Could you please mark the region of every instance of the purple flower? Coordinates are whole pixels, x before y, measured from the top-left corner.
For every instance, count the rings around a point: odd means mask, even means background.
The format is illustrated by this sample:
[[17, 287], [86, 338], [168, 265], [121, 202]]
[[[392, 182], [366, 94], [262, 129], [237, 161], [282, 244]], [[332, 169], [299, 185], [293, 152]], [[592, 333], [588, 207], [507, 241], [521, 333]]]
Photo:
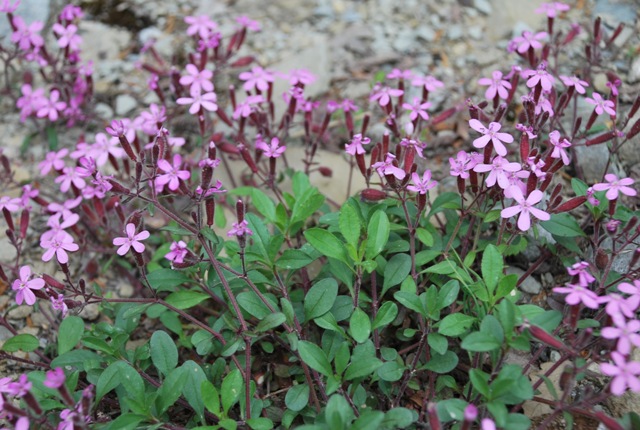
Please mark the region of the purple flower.
[[0, 211], [4, 208], [5, 208], [10, 212], [16, 212], [20, 209], [22, 201], [20, 198], [12, 198], [8, 196], [1, 196], [0, 199]]
[[481, 173], [490, 172], [486, 179], [486, 186], [491, 187], [498, 183], [499, 187], [506, 190], [510, 185], [509, 177], [507, 175], [508, 172], [516, 172], [521, 170], [521, 165], [516, 162], [509, 162], [501, 156], [495, 156], [491, 164], [478, 164], [472, 169], [475, 171]]
[[176, 99], [176, 103], [180, 105], [184, 105], [191, 104], [191, 107], [189, 108], [189, 112], [194, 115], [198, 113], [202, 108], [208, 111], [213, 112], [217, 111], [218, 107], [217, 102], [217, 95], [213, 92], [209, 92], [201, 94], [199, 90], [194, 90], [192, 86], [191, 97], [184, 97]]
[[231, 229], [227, 232], [227, 236], [231, 237], [235, 236], [239, 237], [246, 236], [252, 236], [253, 234], [252, 230], [248, 226], [248, 222], [244, 219], [241, 223], [233, 223]]
[[571, 87], [571, 86], [575, 87], [575, 91], [580, 94], [585, 94], [586, 92], [585, 87], [589, 86], [588, 82], [582, 80], [576, 76], [570, 76], [559, 75], [560, 78], [567, 87]]
[[512, 87], [511, 83], [503, 78], [503, 75], [501, 71], [492, 71], [492, 78], [482, 78], [478, 80], [478, 84], [484, 86], [489, 86], [485, 93], [485, 97], [490, 100], [492, 100], [498, 95], [502, 99], [507, 99], [508, 97], [509, 91]]
[[595, 189], [594, 191], [593, 187], [588, 187], [587, 191], [586, 192], [587, 200], [590, 204], [594, 206], [598, 206], [601, 202], [594, 196], [595, 192]]
[[410, 191], [416, 192], [420, 194], [426, 194], [429, 190], [433, 188], [438, 184], [437, 181], [433, 181], [431, 178], [431, 170], [426, 170], [421, 179], [418, 174], [414, 172], [411, 177], [412, 181], [414, 185], [408, 185], [407, 188]]
[[507, 155], [507, 150], [503, 143], [510, 143], [514, 141], [513, 136], [507, 133], [500, 133], [501, 124], [496, 122], [491, 122], [488, 128], [483, 125], [478, 119], [471, 119], [469, 122], [470, 127], [484, 136], [478, 138], [473, 141], [473, 146], [480, 149], [485, 147], [491, 141], [495, 150], [498, 155], [503, 156]]
[[284, 76], [289, 80], [290, 85], [294, 85], [301, 84], [308, 85], [316, 81], [316, 76], [307, 69], [294, 69]]
[[64, 101], [59, 101], [60, 94], [58, 90], [52, 90], [50, 93], [50, 99], [42, 98], [43, 103], [40, 107], [37, 112], [37, 117], [41, 118], [46, 117], [51, 121], [56, 121], [59, 117], [58, 111], [59, 112], [63, 111], [67, 105]]
[[247, 91], [252, 91], [254, 88], [262, 92], [266, 92], [269, 87], [269, 83], [274, 82], [274, 74], [270, 71], [266, 70], [259, 66], [255, 66], [249, 71], [240, 73], [239, 78], [244, 81], [247, 81], [243, 84], [243, 88]]
[[58, 45], [60, 48], [64, 48], [68, 47], [72, 51], [78, 51], [82, 42], [82, 38], [76, 34], [78, 30], [77, 26], [70, 24], [66, 27], [58, 23], [55, 23], [52, 28], [55, 33], [59, 36], [58, 41]]
[[617, 351], [622, 354], [627, 355], [631, 352], [632, 345], [640, 349], [640, 334], [638, 333], [640, 330], [640, 321], [635, 319], [633, 320], [627, 321], [623, 318], [614, 318], [613, 321], [616, 327], [606, 327], [601, 330], [601, 336], [607, 339], [617, 339]]
[[19, 273], [19, 279], [15, 280], [12, 285], [12, 290], [17, 291], [16, 298], [17, 305], [21, 305], [23, 301], [28, 305], [32, 305], [36, 302], [36, 298], [32, 290], [41, 290], [45, 285], [44, 279], [38, 278], [31, 279], [31, 268], [28, 266], [21, 266]]
[[60, 388], [65, 383], [66, 377], [64, 372], [62, 368], [58, 367], [53, 370], [46, 372], [46, 378], [43, 385], [49, 388], [56, 389]]
[[399, 79], [408, 80], [412, 78], [414, 73], [410, 70], [402, 70], [397, 68], [393, 68], [391, 72], [386, 75], [387, 80], [388, 79]]
[[75, 167], [63, 167], [63, 173], [55, 179], [55, 183], [60, 183], [60, 191], [67, 192], [70, 188], [72, 183], [79, 190], [83, 189], [86, 185], [85, 181], [76, 170]]
[[255, 20], [253, 20], [246, 16], [242, 15], [236, 18], [236, 22], [242, 26], [247, 28], [249, 30], [257, 32], [261, 30], [261, 26], [259, 22]]
[[640, 362], [627, 361], [624, 355], [616, 351], [615, 351], [610, 354], [614, 364], [608, 363], [600, 363], [600, 369], [603, 374], [613, 377], [611, 384], [611, 393], [617, 396], [622, 396], [628, 387], [633, 392], [640, 392]]
[[20, 16], [13, 16], [12, 22], [15, 29], [11, 37], [11, 41], [17, 44], [22, 51], [29, 51], [31, 47], [36, 48], [42, 47], [44, 44], [44, 40], [39, 33], [44, 28], [44, 23], [40, 21], [35, 21], [28, 25], [25, 22]]
[[60, 222], [60, 218], [63, 216], [60, 212], [53, 215], [48, 219], [47, 224], [51, 229], [42, 234], [39, 241], [50, 241], [55, 237], [60, 235], [64, 236], [69, 234], [63, 230], [76, 224], [79, 220], [79, 216], [76, 214], [72, 214], [63, 220], [63, 222]]
[[64, 295], [60, 294], [56, 297], [58, 298], [50, 297], [51, 303], [52, 308], [55, 310], [61, 311], [63, 318], [68, 312], [68, 308], [64, 300]]
[[[621, 283], [617, 286], [618, 290], [627, 294], [640, 297], [640, 280], [635, 280], [634, 279], [633, 284], [625, 282]], [[636, 252], [638, 252], [637, 249]]]
[[549, 33], [545, 32], [539, 32], [535, 34], [529, 31], [524, 31], [521, 36], [515, 37], [510, 43], [510, 53], [514, 50], [521, 54], [525, 53], [530, 49], [528, 48], [539, 49], [543, 47], [540, 41], [546, 39]]
[[469, 172], [474, 166], [470, 165], [471, 157], [469, 154], [464, 151], [459, 151], [456, 156], [456, 158], [449, 158], [450, 168], [450, 176], [458, 176], [463, 179], [469, 178]]
[[168, 188], [172, 191], [178, 190], [180, 180], [185, 180], [189, 179], [191, 175], [188, 170], [179, 170], [182, 162], [182, 158], [179, 154], [175, 154], [173, 158], [173, 166], [165, 159], [158, 160], [158, 169], [166, 173], [165, 174], [158, 176], [155, 181], [156, 185], [161, 186], [168, 184]]
[[0, 12], [7, 13], [14, 13], [19, 5], [21, 0], [17, 0], [12, 4], [11, 0], [2, 0], [2, 2], [0, 5]]
[[492, 419], [488, 418], [483, 418], [481, 422], [481, 430], [496, 430], [496, 426], [494, 421]]
[[551, 157], [556, 159], [561, 157], [563, 164], [567, 165], [571, 162], [565, 148], [570, 148], [572, 144], [566, 139], [560, 140], [560, 132], [554, 129], [549, 135], [549, 139], [554, 148], [551, 154]]
[[97, 166], [102, 166], [106, 164], [110, 155], [117, 159], [123, 158], [126, 154], [123, 148], [120, 148], [119, 139], [114, 137], [108, 137], [102, 132], [96, 134], [95, 138], [96, 142], [91, 149], [96, 155], [95, 159]]
[[605, 312], [615, 320], [623, 319], [623, 316], [630, 319], [634, 317], [636, 310], [640, 304], [640, 297], [636, 296], [632, 296], [627, 298], [615, 293], [610, 293], [600, 298], [600, 303], [606, 303]]
[[426, 121], [430, 118], [427, 111], [431, 106], [430, 102], [421, 103], [421, 99], [417, 97], [413, 99], [413, 103], [403, 103], [402, 107], [407, 110], [411, 112], [410, 115], [410, 120], [415, 121], [419, 117]]
[[547, 92], [552, 90], [554, 85], [555, 79], [552, 75], [547, 72], [546, 67], [546, 63], [542, 62], [536, 70], [529, 69], [522, 72], [522, 76], [527, 79], [526, 86], [530, 88], [534, 88], [537, 84], [541, 85], [542, 89]]
[[554, 293], [567, 294], [565, 298], [565, 302], [570, 305], [576, 305], [580, 303], [591, 309], [599, 309], [599, 297], [594, 292], [583, 286], [575, 284], [567, 284], [563, 287], [557, 287], [553, 288]]
[[588, 98], [590, 97], [585, 98], [585, 101], [595, 106], [594, 110], [598, 115], [602, 115], [605, 112], [611, 116], [615, 116], [616, 114], [614, 101], [603, 99], [601, 95], [597, 92], [593, 92], [592, 95], [593, 98]]
[[70, 210], [77, 207], [82, 201], [82, 197], [76, 197], [78, 198], [66, 200], [63, 204], [55, 203], [51, 203], [47, 206], [47, 210], [53, 213], [62, 213], [62, 218], [65, 220], [71, 216], [73, 216], [73, 212]]
[[136, 234], [136, 226], [132, 223], [128, 223], [125, 228], [125, 231], [127, 235], [126, 237], [118, 237], [113, 239], [113, 245], [120, 246], [118, 250], [117, 249], [117, 254], [121, 256], [126, 254], [132, 246], [136, 253], [141, 253], [145, 250], [145, 246], [140, 241], [148, 238], [150, 234], [146, 229]]
[[353, 156], [357, 154], [363, 154], [366, 152], [362, 145], [370, 144], [370, 138], [364, 137], [360, 134], [355, 134], [349, 143], [345, 145], [345, 151], [349, 154]]
[[217, 24], [211, 20], [208, 16], [204, 15], [200, 15], [198, 16], [187, 16], [184, 20], [189, 26], [187, 29], [187, 35], [192, 36], [197, 34], [200, 38], [205, 39], [209, 37], [209, 35], [217, 29]]
[[185, 67], [187, 74], [181, 77], [179, 83], [185, 86], [191, 86], [190, 89], [191, 94], [202, 91], [210, 92], [214, 90], [214, 86], [211, 80], [213, 76], [213, 72], [205, 69], [200, 70], [193, 64], [187, 64]]
[[373, 88], [373, 92], [370, 97], [370, 101], [377, 101], [380, 106], [384, 107], [388, 105], [391, 101], [391, 97], [398, 97], [404, 94], [403, 90], [386, 87], [377, 86]]
[[566, 4], [559, 2], [551, 2], [549, 3], [542, 3], [539, 8], [538, 8], [533, 12], [540, 14], [546, 14], [550, 18], [555, 18], [559, 12], [564, 12], [569, 10], [570, 6]]
[[259, 138], [256, 143], [256, 148], [262, 151], [266, 157], [273, 158], [277, 158], [281, 156], [286, 150], [286, 146], [280, 146], [279, 138], [273, 137], [269, 145], [263, 140]]
[[173, 241], [170, 247], [170, 252], [165, 255], [165, 258], [174, 263], [184, 263], [184, 257], [188, 254], [187, 245], [184, 241], [180, 241]]
[[23, 123], [31, 114], [38, 112], [43, 105], [47, 104], [47, 100], [44, 94], [44, 89], [40, 88], [33, 90], [30, 84], [24, 84], [21, 88], [22, 97], [17, 100], [16, 105], [21, 111], [20, 119]]
[[44, 160], [40, 162], [38, 166], [40, 170], [40, 174], [43, 176], [47, 175], [51, 170], [59, 171], [63, 169], [65, 165], [63, 158], [67, 156], [69, 152], [65, 147], [57, 152], [53, 151], [47, 153]]
[[411, 85], [420, 87], [424, 87], [428, 92], [433, 92], [440, 88], [444, 87], [444, 82], [440, 81], [434, 77], [429, 75], [430, 76], [414, 76], [411, 82]]
[[32, 383], [28, 381], [26, 374], [21, 374], [18, 380], [9, 384], [8, 385], [5, 392], [16, 397], [20, 398], [26, 395], [30, 390], [32, 386]]
[[399, 180], [403, 180], [406, 175], [405, 171], [394, 165], [393, 162], [396, 158], [393, 154], [387, 152], [386, 157], [384, 162], [375, 162], [372, 166], [377, 172], [380, 176], [391, 175], [395, 177]]
[[237, 120], [241, 117], [245, 118], [249, 116], [257, 107], [261, 103], [265, 101], [261, 95], [256, 95], [252, 96], [248, 96], [244, 102], [238, 104], [233, 114], [233, 119]]
[[635, 181], [631, 178], [626, 178], [620, 179], [614, 174], [606, 174], [605, 179], [608, 183], [598, 183], [592, 186], [595, 191], [601, 191], [608, 190], [605, 195], [608, 200], [616, 200], [620, 193], [632, 197], [637, 195], [636, 190], [630, 187]]
[[596, 280], [588, 271], [589, 263], [584, 261], [580, 261], [567, 268], [568, 274], [572, 276], [577, 276], [579, 285], [586, 287], [590, 284]]
[[549, 220], [551, 215], [533, 206], [538, 203], [543, 199], [544, 195], [540, 190], [533, 190], [525, 200], [525, 198], [520, 188], [516, 186], [511, 186], [509, 189], [510, 196], [516, 201], [517, 205], [503, 209], [501, 212], [501, 218], [510, 218], [520, 213], [517, 224], [519, 229], [522, 231], [527, 231], [531, 226], [530, 214], [534, 216], [540, 220], [545, 221]]
[[50, 261], [55, 254], [57, 261], [61, 264], [66, 264], [68, 261], [68, 256], [66, 252], [67, 251], [73, 252], [78, 250], [79, 246], [73, 242], [73, 237], [65, 232], [60, 233], [40, 242], [41, 247], [46, 250], [41, 259], [46, 262]]

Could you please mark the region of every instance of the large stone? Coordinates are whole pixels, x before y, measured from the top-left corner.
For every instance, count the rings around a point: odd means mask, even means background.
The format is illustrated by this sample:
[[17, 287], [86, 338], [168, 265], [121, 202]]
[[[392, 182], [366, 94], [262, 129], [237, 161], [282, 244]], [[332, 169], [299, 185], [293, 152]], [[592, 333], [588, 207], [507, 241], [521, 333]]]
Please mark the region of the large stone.
[[[533, 295], [539, 294], [542, 288], [541, 283], [532, 276], [534, 275], [530, 275], [520, 284], [519, 288], [524, 292]], [[511, 267], [507, 267], [505, 271], [507, 275], [514, 274], [518, 276], [518, 278], [522, 277], [525, 273], [525, 271], [519, 268], [509, 266]]]
[[[532, 29], [545, 29], [546, 16], [532, 12], [544, 2], [541, 0], [519, 1], [505, 0], [493, 0], [491, 3], [492, 12], [487, 15], [487, 22], [486, 33], [487, 43], [490, 45], [507, 37], [510, 37], [517, 23], [522, 22]], [[481, 2], [476, 1], [476, 8]]]

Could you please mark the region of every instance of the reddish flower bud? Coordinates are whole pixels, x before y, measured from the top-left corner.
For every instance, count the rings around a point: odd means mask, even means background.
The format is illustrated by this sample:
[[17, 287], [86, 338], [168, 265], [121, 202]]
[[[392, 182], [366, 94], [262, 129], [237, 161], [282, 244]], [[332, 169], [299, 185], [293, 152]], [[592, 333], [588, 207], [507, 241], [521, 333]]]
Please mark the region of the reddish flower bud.
[[585, 144], [586, 146], [590, 146], [598, 144], [601, 144], [611, 140], [617, 136], [617, 131], [613, 130], [612, 131], [606, 132], [592, 139], [586, 141]]
[[640, 119], [638, 119], [633, 125], [630, 130], [626, 135], [626, 139], [629, 140], [636, 136], [639, 132], [640, 134]]
[[124, 186], [112, 179], [108, 179], [109, 183], [112, 187], [110, 191], [116, 194], [120, 194], [129, 195], [130, 193], [129, 189], [125, 188]]
[[[318, 170], [323, 177], [332, 177], [333, 173], [331, 168], [324, 166], [320, 166], [318, 169]], [[363, 159], [363, 165], [364, 163], [364, 157]]]
[[457, 112], [457, 108], [453, 107], [446, 110], [442, 112], [433, 118], [432, 117], [431, 123], [435, 125], [441, 122], [445, 121], [450, 118]]
[[527, 327], [532, 336], [543, 343], [554, 348], [565, 351], [569, 348], [561, 341], [553, 336], [542, 328], [535, 326], [531, 325]]
[[238, 223], [242, 223], [244, 221], [245, 211], [245, 206], [243, 201], [239, 199], [236, 203], [236, 213], [238, 221]]
[[585, 196], [579, 196], [573, 198], [566, 202], [561, 205], [554, 210], [554, 213], [558, 213], [567, 212], [572, 210], [578, 207], [584, 203], [587, 199], [587, 197]]
[[382, 191], [377, 189], [367, 188], [361, 192], [361, 199], [364, 201], [371, 202], [375, 202], [383, 200], [386, 198], [386, 194]]
[[215, 206], [215, 202], [213, 198], [210, 198], [205, 201], [206, 221], [207, 225], [210, 227], [212, 226], [214, 222]]
[[42, 277], [46, 284], [51, 287], [55, 289], [63, 291], [65, 289], [65, 285], [54, 278], [47, 274], [43, 274]]
[[2, 211], [2, 212], [8, 227], [9, 227], [8, 230], [13, 231], [15, 228], [13, 222], [13, 220], [11, 214], [7, 208], [3, 206]]
[[240, 58], [233, 62], [230, 66], [233, 67], [239, 68], [241, 67], [245, 67], [249, 65], [253, 62], [255, 61], [255, 57], [250, 55], [249, 56], [245, 56]]

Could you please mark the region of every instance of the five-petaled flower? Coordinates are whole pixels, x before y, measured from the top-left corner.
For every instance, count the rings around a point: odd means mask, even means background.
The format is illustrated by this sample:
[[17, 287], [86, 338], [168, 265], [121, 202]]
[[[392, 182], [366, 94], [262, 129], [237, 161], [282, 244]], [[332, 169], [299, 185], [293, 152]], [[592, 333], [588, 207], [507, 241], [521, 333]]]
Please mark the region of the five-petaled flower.
[[492, 71], [492, 78], [482, 78], [478, 80], [478, 84], [484, 86], [488, 86], [488, 87], [485, 93], [485, 97], [490, 100], [492, 100], [497, 96], [501, 99], [507, 99], [508, 97], [509, 91], [512, 87], [511, 83], [503, 78], [503, 73], [500, 71]]
[[640, 362], [628, 361], [624, 355], [616, 351], [615, 351], [610, 354], [614, 364], [608, 363], [600, 363], [600, 369], [603, 374], [613, 377], [610, 387], [611, 393], [617, 396], [622, 396], [628, 387], [633, 392], [640, 392]]
[[596, 280], [588, 271], [589, 267], [589, 263], [585, 261], [580, 261], [567, 268], [568, 274], [572, 276], [577, 276], [579, 285], [586, 287], [590, 284]]
[[64, 372], [62, 368], [58, 367], [54, 369], [46, 372], [46, 378], [43, 385], [49, 388], [56, 389], [61, 387], [65, 383], [66, 377]]
[[471, 119], [469, 122], [470, 127], [483, 135], [473, 141], [473, 146], [480, 149], [485, 147], [491, 141], [495, 150], [498, 155], [503, 156], [507, 155], [507, 150], [503, 143], [510, 143], [514, 140], [513, 136], [507, 133], [500, 133], [501, 124], [497, 122], [491, 122], [487, 128], [477, 119]]
[[509, 189], [509, 194], [517, 204], [513, 206], [506, 208], [501, 211], [501, 217], [506, 218], [510, 218], [520, 213], [517, 224], [518, 228], [522, 231], [527, 231], [531, 226], [531, 220], [530, 215], [532, 215], [540, 220], [545, 221], [550, 220], [550, 215], [534, 206], [542, 200], [544, 196], [543, 192], [539, 190], [533, 190], [525, 200], [525, 198], [520, 188], [516, 186], [511, 186]]
[[616, 200], [620, 193], [632, 197], [637, 195], [637, 191], [629, 186], [634, 183], [634, 179], [630, 178], [624, 178], [620, 179], [614, 174], [609, 173], [605, 175], [606, 183], [598, 183], [593, 185], [593, 189], [596, 191], [602, 191], [607, 190], [605, 197], [609, 200]]
[[432, 76], [428, 75], [426, 76], [415, 76], [412, 78], [411, 85], [419, 87], [424, 87], [427, 91], [432, 92], [436, 91], [440, 88], [444, 87], [444, 83]]
[[542, 62], [536, 70], [530, 69], [526, 70], [522, 72], [522, 76], [527, 79], [526, 86], [533, 89], [536, 85], [541, 85], [542, 89], [548, 92], [552, 90], [554, 85], [555, 79], [551, 74], [547, 72], [546, 67], [546, 63]]
[[598, 115], [602, 115], [605, 112], [611, 116], [615, 116], [616, 114], [614, 101], [603, 99], [601, 95], [597, 92], [593, 92], [592, 95], [593, 98], [586, 97], [585, 101], [595, 106], [594, 110]]
[[414, 185], [408, 185], [407, 190], [419, 193], [420, 194], [425, 194], [431, 189], [435, 187], [439, 183], [431, 179], [431, 170], [426, 170], [421, 178], [416, 172], [412, 173], [411, 179]]
[[349, 143], [345, 145], [345, 151], [349, 154], [353, 156], [357, 154], [363, 154], [366, 152], [363, 146], [370, 143], [370, 138], [364, 137], [359, 133], [355, 134]]
[[373, 92], [370, 97], [370, 101], [377, 101], [379, 105], [383, 107], [387, 106], [390, 102], [392, 97], [398, 97], [404, 94], [403, 90], [386, 87], [377, 86], [373, 88]]
[[510, 43], [510, 52], [514, 51], [514, 50], [521, 54], [526, 53], [530, 48], [535, 49], [539, 49], [543, 47], [540, 41], [546, 39], [549, 33], [545, 32], [539, 32], [534, 34], [529, 31], [524, 31], [521, 36], [515, 37]]
[[635, 319], [627, 321], [623, 318], [614, 318], [613, 321], [615, 325], [614, 327], [606, 327], [601, 330], [601, 336], [607, 339], [617, 339], [617, 351], [625, 355], [631, 353], [632, 345], [640, 349], [640, 321]]
[[187, 170], [179, 170], [182, 163], [182, 158], [179, 154], [175, 154], [173, 158], [173, 166], [165, 159], [158, 160], [158, 169], [166, 173], [165, 174], [158, 176], [155, 181], [157, 186], [161, 187], [168, 183], [168, 187], [172, 192], [178, 189], [180, 180], [186, 180], [191, 177], [191, 173]]
[[570, 161], [569, 157], [566, 151], [566, 148], [570, 148], [571, 144], [567, 139], [560, 139], [560, 132], [554, 129], [549, 135], [549, 140], [554, 148], [551, 154], [551, 158], [561, 158], [564, 165], [569, 165]]
[[190, 93], [191, 97], [183, 97], [176, 99], [176, 104], [185, 105], [191, 104], [188, 112], [195, 115], [202, 109], [212, 112], [216, 112], [218, 108], [217, 101], [217, 95], [213, 92], [209, 92], [202, 94], [199, 90], [195, 90], [193, 86]]
[[576, 76], [568, 76], [560, 75], [559, 77], [565, 85], [569, 87], [573, 86], [576, 92], [580, 94], [586, 94], [586, 89], [584, 88], [589, 86], [588, 82], [582, 80]]
[[548, 18], [555, 18], [559, 12], [564, 12], [569, 10], [570, 6], [566, 4], [559, 2], [550, 2], [548, 3], [543, 3], [533, 12], [540, 14], [546, 14]]
[[146, 229], [136, 234], [136, 226], [132, 223], [128, 223], [125, 228], [125, 230], [127, 237], [118, 237], [113, 239], [113, 245], [120, 246], [117, 251], [117, 255], [124, 255], [128, 252], [130, 248], [133, 248], [136, 253], [141, 253], [145, 250], [145, 246], [140, 241], [148, 238], [150, 234]]
[[12, 290], [17, 291], [16, 298], [17, 305], [21, 305], [24, 301], [27, 305], [33, 305], [36, 301], [36, 297], [32, 290], [41, 290], [45, 285], [45, 281], [40, 278], [31, 279], [31, 268], [28, 266], [21, 266], [19, 273], [19, 279], [15, 280], [12, 285]]
[[213, 72], [207, 69], [199, 70], [195, 64], [187, 64], [185, 67], [187, 74], [183, 76], [179, 79], [180, 84], [187, 86], [190, 86], [190, 91], [193, 96], [194, 92], [199, 92], [203, 90], [206, 92], [210, 92], [214, 90], [214, 86], [211, 80], [213, 76]]
[[270, 144], [268, 144], [263, 140], [261, 138], [257, 140], [256, 144], [256, 148], [262, 151], [265, 156], [271, 158], [277, 158], [281, 156], [286, 150], [286, 146], [282, 145], [282, 147], [278, 138], [274, 136], [271, 140]]
[[235, 236], [240, 237], [245, 236], [249, 236], [254, 235], [252, 231], [248, 226], [247, 220], [243, 220], [242, 222], [238, 223], [233, 223], [231, 229], [227, 232], [227, 236], [231, 237]]
[[173, 263], [184, 263], [184, 258], [188, 253], [187, 245], [184, 241], [180, 240], [181, 241], [173, 241], [170, 247], [170, 252], [166, 253], [164, 257]]
[[567, 294], [565, 298], [566, 303], [573, 306], [581, 303], [588, 308], [593, 309], [598, 309], [600, 305], [600, 297], [596, 295], [597, 294], [584, 286], [577, 284], [568, 283], [563, 287], [557, 287], [553, 288], [554, 293]]
[[243, 84], [243, 88], [248, 91], [255, 89], [264, 92], [268, 90], [270, 83], [274, 82], [274, 75], [271, 71], [263, 69], [262, 67], [256, 66], [249, 71], [240, 73], [239, 78], [244, 81], [247, 81]]
[[402, 107], [410, 112], [410, 120], [415, 121], [419, 117], [426, 121], [430, 118], [426, 110], [431, 107], [431, 103], [427, 102], [421, 103], [421, 98], [414, 98], [412, 103], [403, 103]]
[[40, 242], [41, 247], [46, 250], [41, 259], [46, 262], [50, 261], [55, 254], [57, 261], [61, 264], [66, 264], [68, 261], [68, 255], [66, 251], [74, 252], [78, 250], [79, 246], [73, 241], [73, 237], [64, 231], [62, 231], [57, 234]]

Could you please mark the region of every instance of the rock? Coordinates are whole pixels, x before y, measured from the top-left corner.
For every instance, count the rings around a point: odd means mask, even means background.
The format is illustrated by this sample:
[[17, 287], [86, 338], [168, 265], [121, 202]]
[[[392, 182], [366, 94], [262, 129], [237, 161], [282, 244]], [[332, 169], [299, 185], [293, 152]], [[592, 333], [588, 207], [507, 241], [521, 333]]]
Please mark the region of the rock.
[[[542, 286], [540, 282], [533, 277], [533, 275], [529, 275], [520, 285], [519, 288], [524, 292], [532, 295], [536, 295], [540, 293]], [[512, 266], [506, 268], [506, 275], [513, 274], [518, 275], [518, 278], [525, 274], [525, 271], [516, 267], [510, 267]]]
[[[491, 3], [492, 9], [492, 13], [487, 13], [485, 38], [488, 45], [492, 45], [496, 42], [503, 40], [505, 36], [510, 36], [517, 22], [522, 22], [532, 29], [543, 29], [546, 18], [544, 15], [532, 13], [544, 1], [540, 0], [531, 0], [526, 2], [507, 0], [493, 0]], [[478, 9], [478, 0], [474, 4]]]
[[79, 316], [85, 320], [92, 321], [96, 320], [99, 317], [100, 313], [100, 309], [98, 304], [97, 303], [93, 303], [85, 306], [79, 314]]
[[636, 83], [640, 81], [640, 56], [637, 56], [633, 61], [631, 65], [631, 68], [628, 75], [628, 82], [632, 84]]
[[[523, 405], [523, 409], [526, 417], [533, 418], [553, 412], [552, 411], [551, 407], [543, 403], [532, 401], [526, 401]], [[565, 362], [553, 371], [548, 377], [558, 396], [562, 395], [563, 391], [560, 387], [560, 378], [566, 366], [570, 366], [570, 363]], [[544, 375], [544, 373], [556, 364], [551, 362], [541, 363], [539, 372], [531, 372], [529, 375], [530, 380], [534, 382], [538, 379], [539, 375]], [[546, 400], [554, 401], [555, 399], [548, 388], [546, 384], [542, 383], [538, 388], [539, 392], [538, 396]]]
[[114, 112], [112, 108], [108, 105], [105, 103], [97, 103], [94, 108], [97, 115], [101, 119], [109, 121], [114, 118]]
[[588, 146], [575, 146], [574, 150], [576, 158], [576, 162], [582, 170], [585, 181], [589, 184], [600, 182], [604, 174], [607, 167], [607, 161], [609, 158], [609, 152], [605, 144]]
[[137, 100], [129, 94], [121, 94], [116, 97], [115, 104], [115, 113], [119, 116], [124, 116], [131, 112], [132, 110], [136, 108], [137, 104]]
[[133, 296], [135, 292], [135, 291], [132, 285], [128, 282], [120, 282], [116, 287], [119, 296], [123, 298], [129, 298]]
[[449, 27], [447, 31], [447, 36], [449, 40], [455, 40], [459, 39], [464, 36], [464, 31], [462, 25], [458, 24], [454, 24]]
[[2, 326], [0, 326], [0, 342], [3, 342], [12, 337], [13, 337], [13, 335], [6, 327]]
[[131, 41], [131, 36], [128, 31], [114, 27], [98, 22], [83, 20], [80, 24], [79, 32], [83, 38], [82, 49], [82, 57], [84, 61], [93, 61], [96, 66], [106, 61], [119, 59], [119, 56], [122, 51]]
[[426, 26], [421, 26], [416, 32], [416, 36], [428, 42], [433, 42], [436, 38], [436, 34], [434, 30], [430, 27]]
[[623, 22], [631, 26], [634, 24], [637, 14], [637, 4], [635, 5], [631, 2], [616, 0], [596, 0], [593, 10], [594, 18], [599, 16], [602, 17], [603, 22], [613, 27], [617, 26], [619, 23]]
[[25, 318], [31, 314], [33, 310], [33, 307], [28, 305], [20, 305], [10, 310], [7, 315], [8, 319], [16, 320], [20, 320]]
[[491, 15], [493, 11], [491, 4], [488, 0], [475, 0], [474, 3], [474, 7], [479, 11], [486, 15]]
[[397, 34], [396, 38], [393, 44], [394, 50], [404, 53], [411, 51], [411, 49], [415, 44], [416, 37], [415, 33], [412, 29], [408, 28], [402, 28]]

